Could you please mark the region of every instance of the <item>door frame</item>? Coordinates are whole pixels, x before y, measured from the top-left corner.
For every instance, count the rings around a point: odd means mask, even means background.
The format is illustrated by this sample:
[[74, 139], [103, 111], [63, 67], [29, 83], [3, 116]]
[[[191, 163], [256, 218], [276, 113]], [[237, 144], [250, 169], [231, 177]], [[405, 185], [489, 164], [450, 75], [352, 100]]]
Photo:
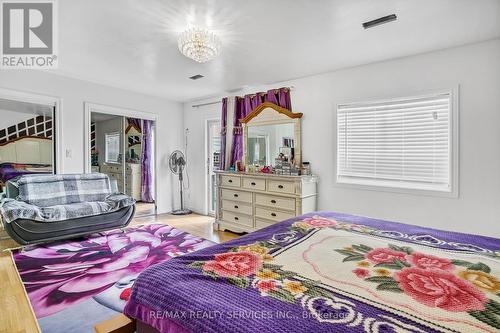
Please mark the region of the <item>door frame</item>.
[[215, 216], [216, 210], [212, 212], [210, 208], [211, 206], [211, 201], [212, 197], [211, 192], [210, 166], [212, 161], [210, 154], [210, 124], [216, 122], [220, 125], [220, 118], [206, 118], [205, 121], [205, 165], [204, 169], [205, 179], [205, 215]]
[[84, 173], [91, 173], [91, 156], [90, 151], [91, 129], [91, 113], [93, 112], [132, 118], [136, 118], [146, 120], [150, 120], [155, 122], [155, 129], [153, 133], [154, 137], [154, 164], [155, 175], [154, 180], [155, 190], [154, 188], [155, 196], [154, 200], [155, 208], [155, 215], [158, 210], [158, 181], [157, 181], [159, 172], [157, 151], [158, 152], [157, 128], [158, 120], [158, 115], [153, 113], [125, 108], [89, 102], [84, 102]]
[[62, 155], [63, 157], [62, 132], [62, 99], [56, 96], [46, 95], [30, 92], [8, 89], [0, 87], [0, 98], [21, 102], [40, 104], [54, 107], [53, 119], [53, 139], [52, 151], [53, 155], [53, 173], [55, 174], [59, 173], [63, 170]]

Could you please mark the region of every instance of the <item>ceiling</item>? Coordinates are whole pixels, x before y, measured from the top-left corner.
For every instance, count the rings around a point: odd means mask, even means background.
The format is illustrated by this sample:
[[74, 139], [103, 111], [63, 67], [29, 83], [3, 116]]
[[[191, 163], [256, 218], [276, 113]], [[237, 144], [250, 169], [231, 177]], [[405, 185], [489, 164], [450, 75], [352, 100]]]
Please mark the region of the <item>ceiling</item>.
[[[252, 0], [66, 0], [59, 2], [59, 68], [55, 73], [179, 101], [185, 101], [219, 94], [244, 87], [262, 85], [348, 67], [496, 38], [500, 36], [500, 0]], [[190, 24], [209, 27], [219, 35], [223, 44], [220, 56], [211, 62], [199, 64], [181, 55], [177, 48], [177, 36]], [[397, 14], [399, 20], [364, 31], [360, 23], [393, 13]], [[195, 82], [187, 78], [200, 73], [206, 77]]]

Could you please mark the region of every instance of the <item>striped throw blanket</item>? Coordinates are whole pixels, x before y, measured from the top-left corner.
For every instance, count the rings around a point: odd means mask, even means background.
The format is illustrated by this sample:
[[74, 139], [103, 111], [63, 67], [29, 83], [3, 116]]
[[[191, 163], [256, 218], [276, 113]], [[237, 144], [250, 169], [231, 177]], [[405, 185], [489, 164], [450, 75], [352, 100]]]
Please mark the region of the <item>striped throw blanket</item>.
[[29, 175], [23, 176], [13, 183], [18, 188], [19, 194], [16, 199], [4, 199], [0, 205], [0, 211], [4, 222], [9, 223], [18, 219], [25, 219], [43, 222], [53, 222], [90, 216], [113, 212], [125, 207], [131, 206], [135, 203], [134, 199], [126, 195], [112, 192], [108, 176], [104, 174], [83, 174], [79, 175]]
[[99, 173], [93, 173], [91, 174], [53, 175], [28, 175], [20, 177], [14, 184], [18, 186], [19, 194], [17, 200], [26, 202], [26, 203], [40, 207], [45, 207], [85, 202], [93, 202], [104, 201], [111, 192], [110, 180], [107, 175]]

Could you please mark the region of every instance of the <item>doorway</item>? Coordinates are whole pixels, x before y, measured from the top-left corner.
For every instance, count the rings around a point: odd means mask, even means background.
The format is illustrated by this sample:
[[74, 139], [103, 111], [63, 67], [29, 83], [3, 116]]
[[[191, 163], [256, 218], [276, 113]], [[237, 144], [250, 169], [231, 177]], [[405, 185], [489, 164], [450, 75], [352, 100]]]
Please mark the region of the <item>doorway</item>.
[[207, 120], [207, 129], [206, 131], [207, 135], [206, 140], [207, 158], [206, 162], [207, 176], [207, 200], [208, 214], [214, 217], [215, 213], [217, 200], [216, 181], [216, 176], [215, 171], [220, 169], [221, 148], [220, 119], [213, 119], [211, 120]]
[[155, 117], [135, 111], [93, 104], [86, 104], [86, 119], [87, 131], [85, 167], [86, 172], [98, 172], [106, 174], [117, 183], [117, 191], [133, 197], [136, 201], [136, 217], [155, 215], [157, 210], [156, 196], [156, 139]]

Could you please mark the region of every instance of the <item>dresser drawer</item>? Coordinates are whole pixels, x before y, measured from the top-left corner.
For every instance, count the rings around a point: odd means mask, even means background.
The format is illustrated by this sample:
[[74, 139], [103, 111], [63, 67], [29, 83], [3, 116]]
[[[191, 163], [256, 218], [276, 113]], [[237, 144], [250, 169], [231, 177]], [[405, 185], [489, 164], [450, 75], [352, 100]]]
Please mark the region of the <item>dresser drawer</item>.
[[235, 201], [223, 200], [222, 201], [222, 209], [228, 211], [244, 214], [251, 215], [253, 214], [252, 206], [251, 205]]
[[141, 172], [141, 165], [139, 164], [127, 164], [126, 169], [127, 174], [140, 174]]
[[271, 209], [256, 207], [255, 209], [255, 213], [256, 217], [273, 220], [276, 221], [280, 221], [285, 220], [291, 218], [295, 216], [295, 214], [276, 211]]
[[242, 186], [241, 185], [241, 177], [237, 176], [223, 175], [221, 177], [221, 186], [238, 187]]
[[253, 227], [253, 217], [242, 214], [230, 212], [224, 210], [222, 213], [222, 220], [231, 223], [239, 224], [250, 227]]
[[120, 173], [107, 173], [108, 177], [109, 177], [113, 179], [117, 180], [117, 182], [121, 183], [123, 179], [122, 174]]
[[295, 199], [293, 198], [289, 198], [260, 194], [256, 194], [256, 201], [255, 199], [256, 204], [257, 204], [270, 207], [274, 207], [280, 209], [295, 211], [296, 208], [295, 203]]
[[269, 179], [268, 182], [268, 191], [282, 193], [295, 194], [295, 187], [296, 187], [295, 183], [290, 181], [274, 180]]
[[273, 225], [275, 222], [270, 221], [266, 220], [264, 220], [256, 218], [255, 223], [255, 227], [256, 229], [260, 229]]
[[101, 172], [106, 173], [122, 173], [122, 169], [121, 165], [103, 165], [101, 169]]
[[243, 180], [243, 187], [248, 189], [265, 191], [266, 188], [265, 179], [252, 178], [248, 178], [244, 177]]
[[229, 200], [237, 201], [241, 202], [252, 203], [252, 194], [251, 192], [247, 192], [228, 189], [221, 189], [221, 195], [222, 199]]

